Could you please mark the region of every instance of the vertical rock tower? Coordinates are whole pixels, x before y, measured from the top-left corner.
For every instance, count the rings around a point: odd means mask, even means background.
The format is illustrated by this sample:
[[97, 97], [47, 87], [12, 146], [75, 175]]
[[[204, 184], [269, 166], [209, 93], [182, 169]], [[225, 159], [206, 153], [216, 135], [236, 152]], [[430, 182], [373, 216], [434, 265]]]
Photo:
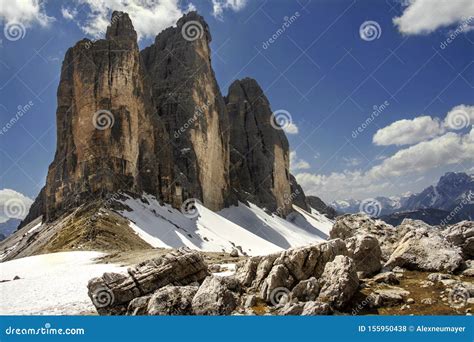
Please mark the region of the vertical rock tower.
[[50, 166], [43, 195], [44, 199], [43, 209], [48, 219], [54, 218], [56, 214], [82, 203], [118, 190], [146, 191], [169, 201], [169, 187], [172, 183], [172, 162], [169, 146], [169, 137], [155, 112], [151, 94], [151, 88], [147, 85], [137, 43], [137, 35], [127, 13], [114, 12], [105, 39], [94, 42], [83, 40], [67, 51], [62, 67], [60, 82], [57, 95], [58, 100], [57, 117], [57, 149], [54, 160]]
[[217, 83], [211, 64], [211, 52], [209, 46], [211, 37], [207, 23], [195, 12], [190, 12], [178, 20], [177, 27], [167, 28], [157, 36], [153, 45], [143, 50], [141, 54], [153, 87], [153, 96], [158, 114], [165, 124], [171, 140], [174, 164], [174, 173], [176, 189], [175, 202], [180, 202], [190, 198], [201, 199], [204, 205], [213, 210], [219, 210], [229, 203], [230, 194], [229, 171], [229, 141], [230, 135], [228, 117], [225, 104]]
[[292, 203], [289, 167], [289, 148], [288, 141], [283, 131], [276, 126], [271, 124], [273, 118], [269, 102], [258, 83], [254, 79], [246, 78], [232, 83], [226, 98], [227, 106], [231, 124], [231, 186], [238, 191], [240, 199], [251, 201], [273, 212], [284, 215], [290, 212]]

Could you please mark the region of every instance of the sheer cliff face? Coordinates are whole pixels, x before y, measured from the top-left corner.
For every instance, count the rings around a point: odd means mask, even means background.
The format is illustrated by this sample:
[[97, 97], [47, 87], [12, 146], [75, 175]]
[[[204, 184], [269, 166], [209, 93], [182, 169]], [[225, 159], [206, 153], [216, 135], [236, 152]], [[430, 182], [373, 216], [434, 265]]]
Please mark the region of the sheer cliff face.
[[136, 33], [127, 14], [114, 11], [111, 24], [107, 31], [106, 39], [93, 42], [83, 39], [67, 52], [63, 63], [58, 91], [57, 130], [57, 149], [55, 158], [49, 169], [44, 195], [46, 215], [48, 219], [56, 217], [57, 213], [83, 202], [121, 189], [139, 192], [143, 190], [163, 197], [168, 200], [168, 187], [171, 183], [171, 157], [167, 148], [169, 140], [163, 126], [154, 112], [150, 87], [145, 84], [144, 70], [141, 64]]
[[143, 50], [141, 54], [152, 84], [157, 113], [163, 120], [171, 138], [175, 168], [174, 172], [176, 189], [175, 201], [179, 202], [191, 198], [201, 199], [204, 205], [213, 210], [222, 209], [229, 201], [229, 141], [228, 118], [224, 101], [217, 84], [211, 64], [209, 44], [211, 37], [207, 25], [201, 16], [192, 11], [179, 20], [176, 27], [166, 29], [157, 36], [154, 44]]
[[283, 131], [275, 128], [271, 125], [272, 115], [269, 102], [260, 87], [255, 80], [248, 78], [236, 81], [230, 86], [226, 100], [230, 121], [231, 138], [230, 142], [231, 150], [231, 186], [238, 191], [239, 199], [254, 202], [271, 211], [284, 216], [291, 211], [292, 197], [291, 193], [289, 167], [289, 148], [287, 139]]

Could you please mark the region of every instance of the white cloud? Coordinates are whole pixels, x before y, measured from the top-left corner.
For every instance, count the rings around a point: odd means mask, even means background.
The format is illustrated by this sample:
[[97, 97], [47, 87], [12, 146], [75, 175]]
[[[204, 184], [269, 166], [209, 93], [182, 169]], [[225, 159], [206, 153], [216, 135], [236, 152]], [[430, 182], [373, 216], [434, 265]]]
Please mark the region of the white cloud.
[[16, 218], [21, 219], [25, 218], [33, 201], [29, 198], [20, 193], [10, 189], [2, 189], [0, 192], [0, 223], [4, 222], [12, 218]]
[[111, 14], [113, 10], [123, 11], [128, 13], [138, 34], [139, 39], [146, 38], [153, 38], [165, 28], [175, 25], [177, 20], [186, 12], [195, 8], [190, 4], [186, 9], [180, 8], [180, 0], [156, 0], [152, 1], [146, 0], [76, 0], [80, 4], [88, 5], [90, 12], [86, 21], [78, 24], [85, 33], [95, 38], [103, 38], [110, 21]]
[[[461, 24], [466, 23], [467, 18], [474, 15], [474, 1], [470, 0], [411, 0], [400, 17], [393, 18], [393, 21], [401, 33], [409, 35], [426, 34], [430, 33], [441, 27], [447, 27], [456, 24]], [[470, 25], [474, 24], [471, 21]]]
[[399, 146], [404, 145], [409, 145], [428, 140], [446, 133], [447, 130], [458, 130], [467, 128], [474, 124], [474, 106], [461, 104], [454, 107], [447, 113], [444, 121], [430, 116], [420, 116], [410, 120], [405, 119], [394, 122], [388, 126], [378, 130], [373, 137], [373, 143], [380, 146], [384, 146], [395, 145]]
[[213, 10], [212, 15], [217, 18], [222, 18], [222, 17], [224, 10], [232, 10], [236, 12], [239, 11], [245, 7], [247, 3], [247, 0], [212, 0], [213, 8]]
[[453, 165], [465, 162], [474, 162], [474, 127], [470, 132], [465, 134], [450, 132], [431, 140], [422, 142], [399, 151], [365, 172], [359, 171], [352, 171], [334, 172], [328, 175], [322, 175], [307, 173], [302, 173], [294, 175], [307, 194], [315, 194], [329, 201], [346, 198], [366, 198], [384, 194], [390, 189], [397, 191], [400, 178], [405, 176], [414, 177], [434, 169], [448, 168]]
[[428, 116], [422, 116], [409, 120], [405, 119], [397, 121], [384, 128], [378, 130], [374, 136], [373, 139], [374, 144], [382, 146], [395, 145], [405, 145], [412, 144], [436, 137], [444, 132], [443, 124], [441, 123], [439, 119]]
[[297, 155], [295, 151], [291, 151], [290, 154], [290, 169], [292, 173], [295, 171], [299, 170], [310, 169], [310, 164], [306, 161], [302, 159], [298, 159]]
[[288, 134], [298, 134], [299, 130], [297, 126], [292, 122], [288, 122], [288, 123], [282, 126], [283, 130]]
[[67, 19], [68, 20], [72, 20], [76, 17], [77, 13], [77, 11], [76, 9], [72, 9], [64, 7], [61, 7], [61, 11], [63, 18]]
[[21, 1], [17, 0], [13, 1], [9, 0], [3, 0], [0, 4], [0, 21], [7, 23], [20, 23], [26, 27], [30, 27], [36, 24], [43, 26], [47, 26], [50, 22], [54, 21], [54, 18], [47, 15], [44, 9], [45, 1], [35, 0], [23, 0]]

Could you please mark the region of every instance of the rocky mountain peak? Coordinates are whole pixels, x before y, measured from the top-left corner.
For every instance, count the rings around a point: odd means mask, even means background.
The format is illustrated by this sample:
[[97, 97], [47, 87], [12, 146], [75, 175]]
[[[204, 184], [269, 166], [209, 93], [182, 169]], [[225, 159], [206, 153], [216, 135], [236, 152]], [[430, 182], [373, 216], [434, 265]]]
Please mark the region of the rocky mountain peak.
[[118, 11], [114, 11], [111, 18], [111, 24], [107, 27], [106, 36], [106, 40], [113, 40], [119, 38], [126, 38], [136, 43], [137, 38], [137, 34], [135, 30], [132, 22], [128, 14], [124, 12]]

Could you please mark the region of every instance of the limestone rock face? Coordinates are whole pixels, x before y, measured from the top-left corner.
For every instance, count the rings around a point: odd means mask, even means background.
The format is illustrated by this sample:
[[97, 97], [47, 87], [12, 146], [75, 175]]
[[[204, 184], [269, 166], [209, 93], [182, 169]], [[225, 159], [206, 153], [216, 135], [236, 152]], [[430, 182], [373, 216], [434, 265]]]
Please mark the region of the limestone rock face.
[[192, 301], [192, 307], [195, 314], [200, 315], [229, 315], [237, 306], [239, 298], [240, 284], [234, 277], [226, 277], [210, 276], [205, 279], [194, 297]]
[[172, 160], [167, 146], [169, 139], [162, 123], [156, 113], [151, 98], [151, 89], [146, 83], [137, 43], [137, 36], [130, 19], [126, 13], [114, 12], [105, 39], [94, 42], [84, 39], [68, 50], [62, 66], [60, 82], [57, 95], [58, 102], [57, 115], [57, 149], [54, 160], [50, 165], [43, 197], [45, 202], [46, 220], [54, 219], [59, 213], [76, 205], [121, 189], [137, 192], [146, 191], [168, 201]]
[[237, 191], [239, 199], [243, 201], [250, 201], [269, 210], [283, 216], [290, 212], [292, 203], [289, 168], [289, 150], [288, 141], [282, 129], [275, 128], [271, 123], [272, 119], [272, 111], [268, 100], [255, 79], [246, 78], [232, 82], [226, 98], [227, 109], [230, 120], [230, 137], [231, 187]]
[[179, 20], [176, 27], [167, 28], [157, 36], [153, 45], [144, 49], [141, 53], [148, 75], [151, 80], [156, 112], [164, 122], [171, 140], [174, 164], [174, 176], [176, 187], [173, 202], [178, 205], [187, 198], [196, 198], [202, 201], [204, 205], [212, 210], [222, 209], [229, 201], [229, 136], [228, 117], [225, 104], [216, 81], [211, 64], [211, 54], [209, 45], [211, 38], [207, 23], [195, 12], [190, 12]]
[[192, 314], [192, 305], [191, 307], [192, 300], [198, 290], [198, 286], [173, 286], [169, 285], [157, 290], [150, 298], [147, 304], [147, 315], [188, 315]]
[[474, 258], [474, 221], [462, 221], [446, 229], [443, 233], [446, 239], [447, 240], [457, 246], [461, 247], [463, 253], [466, 258]]
[[346, 256], [340, 255], [337, 255], [332, 262], [328, 262], [325, 266], [324, 271], [319, 281], [322, 285], [319, 295], [319, 300], [327, 303], [335, 308], [342, 308], [350, 300], [357, 290], [359, 285], [359, 280], [356, 271], [355, 265], [352, 259]]
[[[100, 315], [118, 314], [122, 314], [126, 312], [130, 302], [138, 297], [149, 295], [161, 288], [168, 285], [174, 285], [181, 286], [203, 281], [209, 273], [207, 266], [200, 254], [183, 248], [172, 252], [160, 258], [150, 260], [128, 269], [127, 274], [113, 273], [106, 273], [101, 277], [97, 277], [90, 280], [88, 284], [88, 294]], [[134, 308], [128, 308], [128, 312], [133, 312], [141, 306], [135, 303]]]

